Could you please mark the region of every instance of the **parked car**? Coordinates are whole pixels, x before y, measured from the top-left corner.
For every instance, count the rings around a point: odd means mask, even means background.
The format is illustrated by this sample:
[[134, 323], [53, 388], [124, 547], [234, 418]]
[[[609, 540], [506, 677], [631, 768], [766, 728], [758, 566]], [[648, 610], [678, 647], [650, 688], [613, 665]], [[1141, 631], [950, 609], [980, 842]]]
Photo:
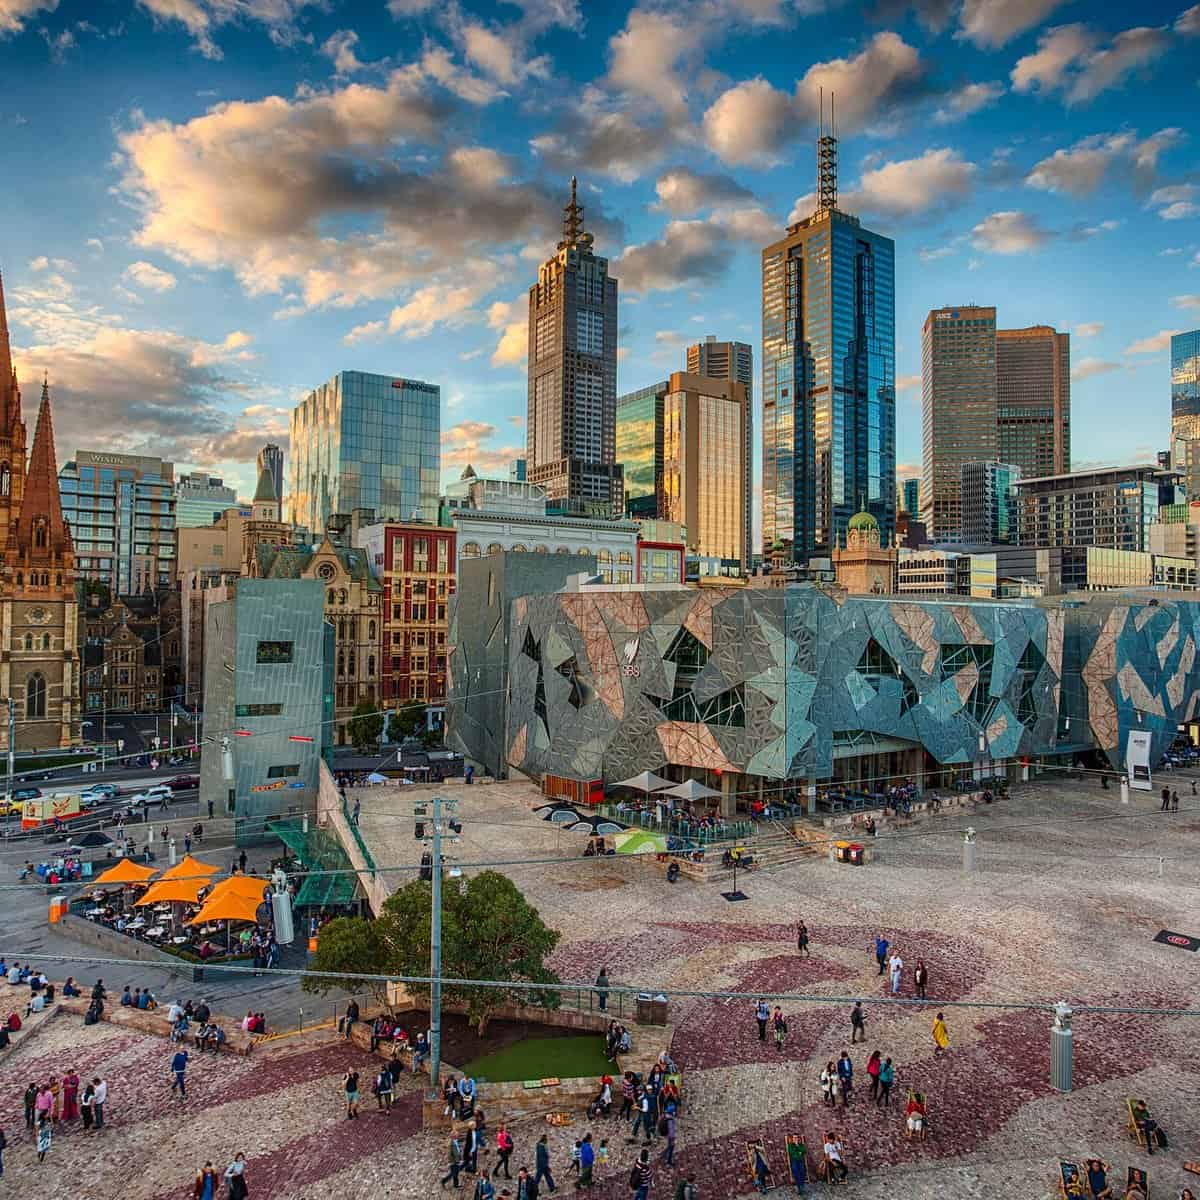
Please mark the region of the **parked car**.
[[131, 806], [169, 803], [172, 797], [172, 791], [170, 787], [164, 784], [153, 786], [133, 796], [130, 801]]
[[117, 785], [110, 783], [99, 783], [91, 786], [88, 790], [97, 794], [105, 796], [110, 799], [114, 798], [120, 794], [120, 789]]
[[199, 777], [195, 775], [180, 775], [167, 781], [165, 786], [169, 788], [171, 792], [191, 790], [198, 788], [200, 783]]
[[40, 788], [34, 787], [23, 787], [12, 790], [12, 800], [20, 802], [30, 799], [36, 799], [41, 797], [43, 793]]

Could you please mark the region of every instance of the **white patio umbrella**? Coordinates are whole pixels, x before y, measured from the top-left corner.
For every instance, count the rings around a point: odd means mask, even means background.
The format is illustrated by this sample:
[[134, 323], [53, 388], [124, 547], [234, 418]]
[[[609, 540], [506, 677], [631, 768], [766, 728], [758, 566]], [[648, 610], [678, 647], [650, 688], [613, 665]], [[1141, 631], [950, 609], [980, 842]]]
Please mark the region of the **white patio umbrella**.
[[711, 798], [720, 798], [721, 792], [704, 785], [693, 779], [689, 779], [666, 790], [663, 794], [689, 801], [693, 801]]
[[644, 771], [638, 775], [627, 780], [621, 781], [613, 786], [631, 788], [646, 793], [654, 792], [670, 787], [672, 781], [660, 777], [648, 771]]

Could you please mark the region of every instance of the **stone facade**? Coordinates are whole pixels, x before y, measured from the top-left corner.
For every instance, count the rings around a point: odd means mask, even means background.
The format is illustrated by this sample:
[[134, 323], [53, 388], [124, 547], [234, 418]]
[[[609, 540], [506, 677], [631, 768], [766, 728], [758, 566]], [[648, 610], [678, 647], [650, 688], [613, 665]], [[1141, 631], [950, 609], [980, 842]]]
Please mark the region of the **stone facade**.
[[85, 592], [80, 617], [80, 640], [84, 665], [81, 690], [83, 713], [168, 711], [172, 701], [183, 699], [181, 596], [176, 589], [161, 589], [155, 593], [121, 597], [109, 604], [103, 592]]
[[838, 585], [852, 595], [889, 595], [897, 591], [897, 550], [893, 547], [882, 547], [878, 523], [869, 513], [861, 512], [851, 519], [846, 536], [846, 546], [834, 550], [833, 559]]

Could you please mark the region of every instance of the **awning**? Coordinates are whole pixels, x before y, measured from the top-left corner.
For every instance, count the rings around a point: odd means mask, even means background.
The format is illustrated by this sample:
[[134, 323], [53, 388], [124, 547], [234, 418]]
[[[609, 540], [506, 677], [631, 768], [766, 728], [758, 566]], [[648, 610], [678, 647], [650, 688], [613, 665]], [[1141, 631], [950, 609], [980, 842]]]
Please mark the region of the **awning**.
[[199, 899], [199, 892], [210, 884], [211, 879], [198, 877], [189, 879], [169, 879], [165, 878], [154, 883], [148, 888], [144, 895], [135, 902], [137, 906], [168, 902], [187, 903], [196, 903]]
[[648, 771], [644, 771], [636, 776], [619, 782], [611, 786], [631, 788], [646, 793], [653, 792], [671, 786], [672, 781], [658, 776]]
[[243, 875], [233, 875], [221, 880], [214, 885], [207, 900], [211, 900], [229, 893], [254, 899], [258, 902], [262, 901], [264, 891], [270, 886], [270, 881], [259, 877]]
[[666, 790], [661, 794], [690, 801], [712, 798], [720, 798], [721, 792], [704, 785], [693, 779], [690, 779]]
[[667, 849], [666, 837], [661, 834], [644, 830], [630, 830], [613, 835], [615, 848], [618, 854], [665, 853]]
[[147, 883], [157, 872], [156, 868], [138, 864], [127, 857], [122, 860], [98, 876], [94, 881], [94, 885]]
[[296, 906], [348, 905], [356, 899], [357, 881], [354, 874], [339, 874], [337, 875], [311, 875], [304, 878], [295, 901]]
[[221, 869], [215, 865], [202, 862], [188, 853], [182, 860], [173, 867], [163, 873], [162, 880], [178, 879], [195, 876], [212, 875]]
[[224, 920], [247, 922], [256, 922], [261, 900], [239, 895], [235, 892], [227, 891], [226, 893], [207, 901], [198, 914], [188, 924], [195, 925]]

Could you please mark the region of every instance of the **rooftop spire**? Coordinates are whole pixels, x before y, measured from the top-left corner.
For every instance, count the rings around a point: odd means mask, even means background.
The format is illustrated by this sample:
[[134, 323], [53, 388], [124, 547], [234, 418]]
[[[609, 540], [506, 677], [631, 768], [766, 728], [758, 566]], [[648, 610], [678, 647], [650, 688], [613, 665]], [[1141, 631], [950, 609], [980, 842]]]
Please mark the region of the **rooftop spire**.
[[580, 246], [590, 249], [593, 236], [584, 230], [584, 207], [577, 202], [577, 178], [572, 176], [570, 182], [570, 201], [564, 209], [563, 238], [558, 245], [559, 250]]
[[19, 393], [11, 357], [11, 351], [4, 299], [2, 275], [0, 278], [0, 437], [7, 433], [14, 420], [19, 418], [20, 412]]
[[47, 378], [43, 386], [23, 497], [14, 540], [19, 551], [37, 559], [70, 552], [72, 548], [70, 536], [63, 518], [59, 488], [50, 399]]
[[838, 140], [836, 134], [835, 95], [831, 90], [830, 121], [827, 133], [824, 118], [823, 87], [819, 91], [819, 135], [817, 145], [818, 184], [817, 189], [817, 212], [837, 209]]

